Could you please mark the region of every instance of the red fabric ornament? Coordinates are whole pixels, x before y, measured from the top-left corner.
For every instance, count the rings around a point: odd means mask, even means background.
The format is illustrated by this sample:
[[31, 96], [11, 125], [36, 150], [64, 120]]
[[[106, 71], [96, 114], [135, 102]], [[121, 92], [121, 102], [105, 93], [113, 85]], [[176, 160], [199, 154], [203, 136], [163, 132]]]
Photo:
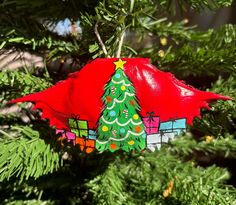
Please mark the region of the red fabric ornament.
[[[58, 129], [64, 129], [69, 130], [68, 121], [72, 114], [80, 117], [80, 119], [87, 120], [90, 129], [95, 129], [98, 120], [103, 108], [103, 103], [101, 99], [104, 92], [104, 86], [109, 80], [114, 72], [114, 62], [118, 60], [117, 58], [103, 58], [97, 59], [86, 65], [80, 71], [69, 75], [68, 79], [61, 81], [55, 85], [43, 91], [25, 96], [11, 101], [11, 103], [31, 101], [35, 103], [34, 109], [42, 109], [42, 118], [49, 119], [50, 125], [54, 126]], [[150, 63], [149, 59], [141, 58], [122, 58], [123, 61], [126, 61], [124, 71], [134, 86], [141, 109], [139, 114], [145, 118], [147, 112], [154, 112], [155, 116], [159, 116], [161, 121], [165, 121], [176, 118], [186, 118], [188, 124], [192, 124], [193, 117], [200, 117], [200, 108], [210, 109], [208, 103], [214, 100], [228, 100], [231, 98], [210, 92], [201, 91], [189, 86], [178, 80], [170, 73], [160, 71]], [[106, 99], [111, 102], [111, 96]]]
[[208, 103], [213, 100], [228, 100], [231, 98], [209, 92], [206, 92], [198, 90], [178, 80], [170, 73], [162, 72], [149, 63], [149, 59], [139, 58], [125, 58], [121, 59], [113, 58], [108, 58], [104, 59], [97, 59], [86, 65], [81, 71], [73, 73], [65, 80], [58, 83], [50, 88], [38, 93], [28, 95], [11, 101], [12, 103], [29, 101], [35, 103], [34, 109], [42, 109], [42, 118], [49, 119], [50, 125], [56, 127], [58, 133], [62, 132], [64, 137], [75, 145], [78, 145], [82, 151], [89, 153], [96, 149], [100, 151], [109, 150], [112, 152], [121, 149], [125, 151], [136, 150], [141, 151], [146, 148], [153, 151], [157, 148], [159, 149], [162, 143], [166, 143], [186, 130], [186, 123], [191, 125], [194, 117], [200, 117], [200, 108], [210, 109]]

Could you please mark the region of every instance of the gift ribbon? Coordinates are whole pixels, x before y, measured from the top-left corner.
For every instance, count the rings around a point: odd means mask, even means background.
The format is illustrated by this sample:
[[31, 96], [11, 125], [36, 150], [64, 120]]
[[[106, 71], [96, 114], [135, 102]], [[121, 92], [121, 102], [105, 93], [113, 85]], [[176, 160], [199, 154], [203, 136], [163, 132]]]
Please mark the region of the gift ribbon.
[[76, 127], [72, 127], [73, 129], [77, 129], [79, 132], [80, 134], [80, 129], [78, 123], [79, 118], [80, 120], [80, 116], [78, 115], [73, 114], [72, 113], [71, 118], [75, 121]]
[[151, 133], [152, 126], [151, 122], [153, 121], [154, 123], [154, 117], [153, 119], [154, 115], [154, 112], [152, 111], [153, 112], [148, 112], [146, 113], [148, 117], [149, 127], [149, 133]]

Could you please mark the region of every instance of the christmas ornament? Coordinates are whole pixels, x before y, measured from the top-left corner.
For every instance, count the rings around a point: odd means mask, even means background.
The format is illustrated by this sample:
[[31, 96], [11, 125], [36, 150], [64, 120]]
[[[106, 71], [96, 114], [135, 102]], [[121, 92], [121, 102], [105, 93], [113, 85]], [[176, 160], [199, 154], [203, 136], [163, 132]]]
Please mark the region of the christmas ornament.
[[201, 91], [187, 85], [183, 82], [178, 80], [170, 73], [162, 72], [149, 63], [149, 59], [139, 58], [105, 58], [103, 59], [97, 59], [85, 65], [81, 71], [73, 73], [65, 80], [43, 91], [25, 96], [11, 101], [11, 103], [24, 102], [29, 101], [35, 103], [34, 109], [42, 109], [42, 119], [48, 119], [51, 126], [53, 126], [57, 129], [57, 133], [61, 133], [61, 137], [65, 138], [73, 144], [79, 146], [81, 150], [89, 153], [96, 149], [101, 152], [108, 150], [112, 152], [119, 150], [127, 151], [134, 150], [142, 151], [146, 148], [153, 151], [160, 148], [161, 144], [166, 143], [186, 130], [186, 124], [192, 124], [194, 117], [200, 117], [200, 108], [210, 109], [208, 103], [214, 100], [228, 100], [231, 98], [220, 95], [214, 93]]

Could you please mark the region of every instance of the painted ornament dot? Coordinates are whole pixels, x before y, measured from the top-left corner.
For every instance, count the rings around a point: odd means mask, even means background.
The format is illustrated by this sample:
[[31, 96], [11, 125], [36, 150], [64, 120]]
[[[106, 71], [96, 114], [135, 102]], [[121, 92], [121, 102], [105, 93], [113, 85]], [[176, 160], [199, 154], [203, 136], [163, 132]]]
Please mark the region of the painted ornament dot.
[[138, 120], [139, 118], [138, 114], [134, 114], [133, 117], [134, 120]]
[[115, 78], [119, 79], [121, 76], [118, 72], [116, 75], [115, 73]]
[[134, 100], [130, 100], [130, 105], [134, 106], [135, 105], [135, 101]]
[[107, 130], [108, 132], [108, 127], [107, 126], [103, 126], [102, 129], [102, 131], [106, 132]]
[[111, 145], [110, 143], [110, 148], [115, 150], [116, 148], [117, 150], [117, 145], [113, 143]]
[[117, 113], [113, 110], [109, 112], [109, 115], [112, 117], [114, 117], [116, 114]]
[[125, 133], [125, 129], [123, 128], [121, 128], [120, 131], [121, 134], [124, 134]]
[[121, 87], [122, 92], [123, 91], [127, 88], [123, 85]]
[[108, 97], [107, 95], [106, 100], [108, 103], [113, 101], [112, 100], [112, 99], [109, 95]]
[[129, 145], [133, 145], [135, 142], [132, 140], [131, 139], [128, 143]]
[[136, 132], [141, 132], [142, 128], [140, 126], [136, 126], [135, 129]]

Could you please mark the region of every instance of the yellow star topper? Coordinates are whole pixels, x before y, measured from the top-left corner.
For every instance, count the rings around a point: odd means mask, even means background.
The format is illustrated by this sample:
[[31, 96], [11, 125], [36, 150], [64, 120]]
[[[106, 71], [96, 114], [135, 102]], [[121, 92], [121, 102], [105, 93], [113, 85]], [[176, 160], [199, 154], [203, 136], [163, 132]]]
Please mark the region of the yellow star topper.
[[123, 71], [124, 67], [124, 63], [125, 65], [126, 61], [124, 61], [120, 59], [119, 60], [114, 62], [114, 63], [116, 67], [116, 71], [118, 69], [122, 69]]

